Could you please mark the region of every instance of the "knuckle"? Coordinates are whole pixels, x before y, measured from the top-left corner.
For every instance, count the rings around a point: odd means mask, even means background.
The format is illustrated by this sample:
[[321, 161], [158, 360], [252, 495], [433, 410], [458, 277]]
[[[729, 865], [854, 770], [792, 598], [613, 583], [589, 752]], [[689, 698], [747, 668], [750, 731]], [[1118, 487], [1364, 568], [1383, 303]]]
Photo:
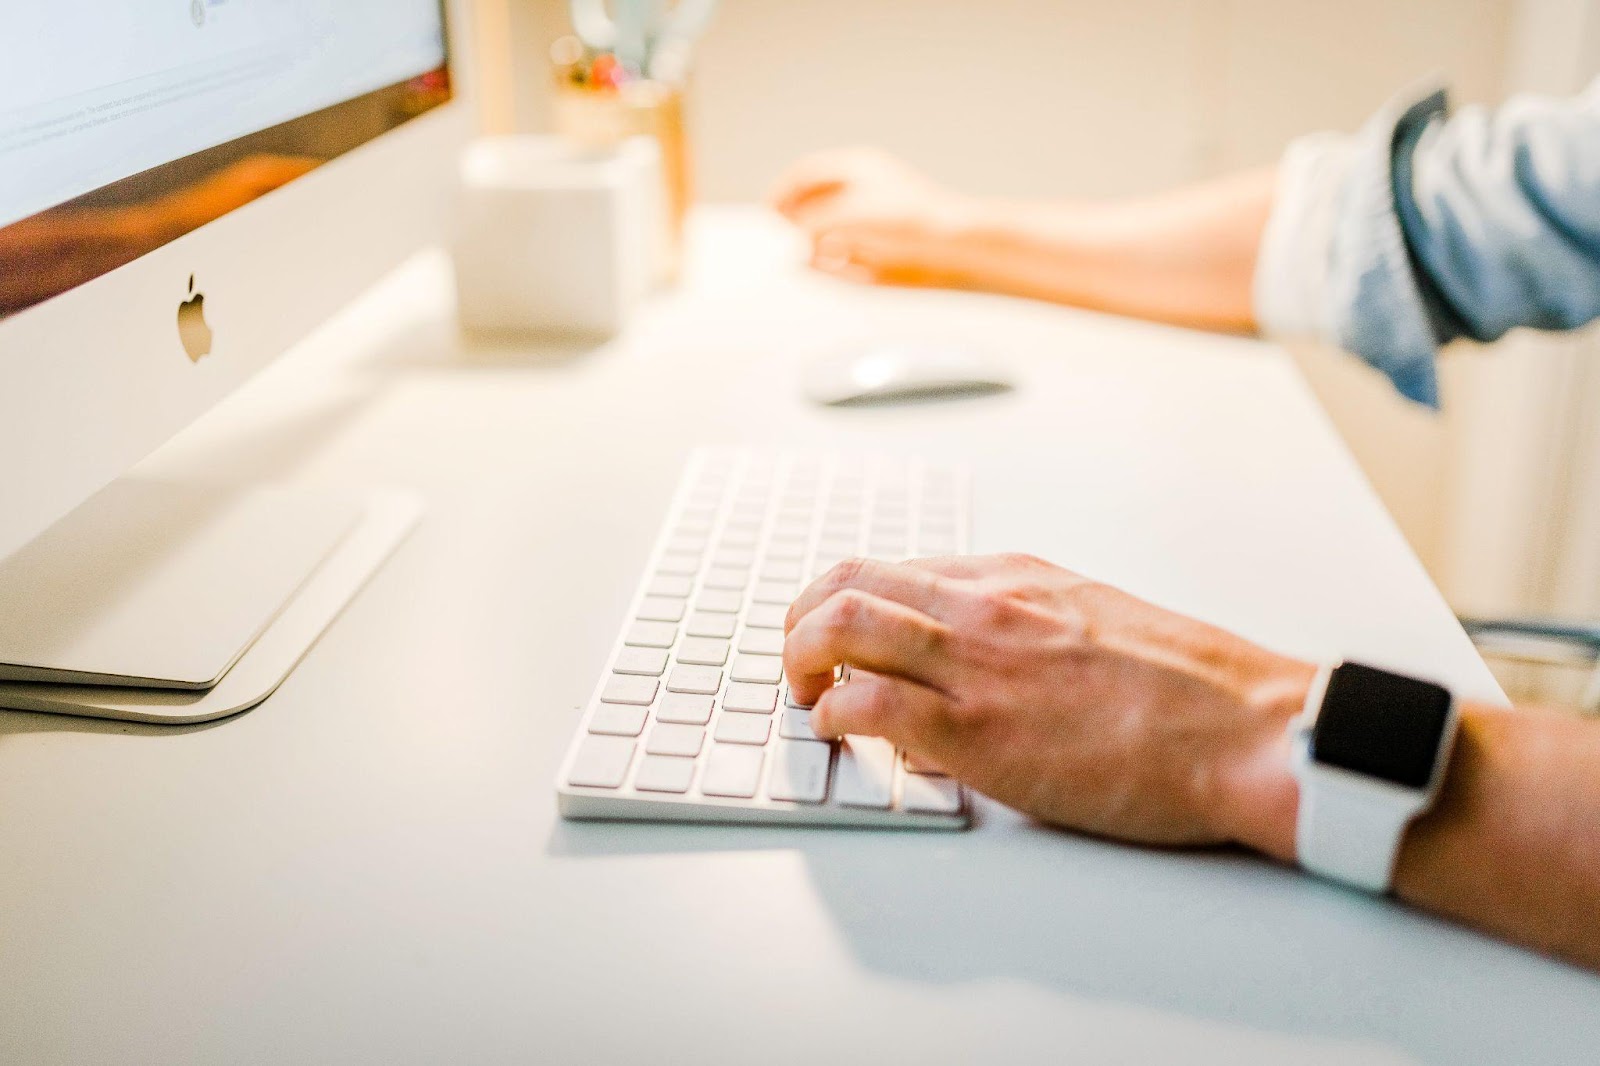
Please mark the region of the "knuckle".
[[841, 588], [852, 586], [864, 576], [867, 563], [863, 558], [848, 558], [836, 564], [830, 573], [830, 583], [832, 587]]
[[1000, 557], [1002, 562], [1008, 569], [1025, 570], [1034, 570], [1044, 568], [1048, 568], [1051, 564], [1037, 556], [1029, 553], [1010, 552], [1004, 554]]
[[972, 606], [975, 622], [985, 628], [999, 628], [1009, 620], [1015, 608], [1014, 602], [1010, 594], [1004, 589], [992, 587], [979, 591], [974, 598]]
[[845, 589], [830, 596], [825, 607], [825, 628], [832, 633], [840, 633], [850, 630], [859, 622], [867, 609], [867, 603], [865, 595], [855, 589]]

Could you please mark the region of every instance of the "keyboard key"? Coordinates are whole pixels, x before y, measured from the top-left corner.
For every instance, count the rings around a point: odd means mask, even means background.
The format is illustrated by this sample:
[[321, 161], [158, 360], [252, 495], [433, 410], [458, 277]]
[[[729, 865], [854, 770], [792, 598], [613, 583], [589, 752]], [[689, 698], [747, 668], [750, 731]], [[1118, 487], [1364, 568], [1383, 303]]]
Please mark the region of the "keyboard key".
[[888, 810], [892, 801], [895, 754], [892, 745], [880, 738], [851, 735], [844, 738], [839, 744], [839, 759], [835, 782], [835, 796], [841, 805]]
[[677, 636], [677, 628], [673, 624], [658, 622], [636, 621], [631, 623], [625, 636], [625, 643], [632, 646], [656, 648], [670, 648]]
[[691, 593], [693, 582], [691, 577], [667, 574], [658, 574], [652, 580], [646, 590], [647, 595], [654, 597], [686, 597]]
[[741, 653], [760, 655], [781, 656], [784, 644], [784, 635], [781, 629], [767, 628], [747, 628], [740, 637], [738, 649]]
[[821, 803], [826, 797], [830, 756], [830, 745], [811, 741], [785, 741], [774, 747], [772, 768], [768, 785], [768, 796], [775, 800], [786, 800], [805, 803]]
[[623, 783], [632, 756], [636, 741], [622, 737], [590, 735], [584, 738], [579, 745], [568, 779], [569, 785], [603, 788], [617, 788]]
[[785, 705], [790, 708], [810, 710], [810, 706], [798, 702], [791, 687], [785, 686]]
[[802, 576], [802, 568], [800, 560], [784, 560], [770, 559], [761, 566], [760, 575], [761, 580], [771, 582], [798, 582]]
[[943, 776], [943, 772], [937, 768], [920, 762], [911, 752], [906, 751], [902, 753], [904, 767], [907, 773], [931, 776]]
[[741, 654], [735, 656], [730, 672], [730, 679], [737, 682], [749, 682], [772, 685], [776, 685], [782, 678], [782, 659], [772, 655], [751, 655]]
[[647, 715], [647, 708], [640, 706], [601, 703], [596, 708], [590, 719], [588, 729], [589, 733], [635, 737], [642, 731]]
[[682, 619], [686, 608], [686, 602], [683, 598], [646, 596], [642, 601], [636, 616], [640, 620], [676, 623]]
[[777, 688], [773, 685], [731, 682], [723, 697], [722, 704], [725, 710], [753, 712], [763, 714], [770, 714], [776, 709]]
[[715, 567], [739, 570], [748, 570], [755, 563], [755, 553], [749, 549], [730, 549], [721, 549], [713, 556], [711, 565]]
[[616, 673], [655, 677], [659, 677], [665, 670], [669, 656], [665, 650], [641, 647], [626, 646], [619, 651], [613, 668]]
[[634, 786], [637, 790], [680, 794], [686, 792], [692, 781], [695, 763], [693, 759], [655, 755], [645, 755], [634, 778]]
[[753, 745], [764, 745], [768, 739], [770, 731], [770, 719], [763, 715], [725, 711], [717, 720], [715, 739], [721, 743]]
[[707, 589], [700, 594], [696, 601], [696, 610], [733, 614], [738, 612], [743, 605], [744, 598], [742, 592], [736, 590], [716, 589]]
[[958, 813], [961, 808], [961, 792], [956, 782], [948, 778], [910, 774], [902, 779], [901, 809], [911, 812], [946, 814]]
[[666, 551], [673, 554], [690, 555], [698, 556], [704, 552], [707, 546], [707, 539], [704, 534], [688, 533], [680, 533], [672, 537], [666, 546]]
[[746, 613], [745, 622], [748, 627], [771, 629], [782, 631], [784, 627], [788, 610], [787, 606], [776, 604], [752, 604]]
[[837, 536], [825, 536], [819, 541], [818, 548], [819, 555], [842, 557], [848, 557], [857, 551], [858, 539], [852, 535], [843, 537]]
[[721, 546], [728, 547], [754, 547], [757, 542], [757, 535], [755, 529], [747, 527], [730, 527], [724, 530], [721, 541]]
[[710, 589], [724, 589], [743, 590], [749, 582], [749, 575], [747, 571], [731, 569], [712, 568], [708, 570], [704, 580], [705, 588]]
[[818, 740], [811, 726], [809, 709], [786, 709], [782, 716], [780, 724], [780, 736], [787, 739]]
[[802, 538], [780, 538], [772, 541], [767, 547], [766, 554], [768, 559], [803, 560], [806, 554], [807, 548], [806, 541]]
[[600, 697], [603, 703], [647, 706], [653, 701], [660, 683], [656, 678], [613, 673], [608, 679]]
[[669, 692], [663, 696], [662, 700], [655, 713], [656, 721], [662, 722], [704, 726], [709, 721], [714, 701], [712, 696], [699, 694]]
[[707, 795], [740, 798], [749, 798], [756, 795], [764, 754], [764, 749], [734, 744], [720, 744], [713, 746], [702, 778], [701, 791]]
[[693, 758], [699, 754], [704, 739], [705, 729], [699, 726], [683, 724], [664, 724], [658, 723], [652, 729], [646, 744], [646, 751], [651, 754], [676, 756]]
[[[727, 640], [696, 637], [687, 637], [677, 651], [677, 662], [688, 664], [711, 666], [722, 666], [727, 662], [730, 646]], [[727, 616], [712, 616], [722, 618]]]
[[757, 603], [781, 604], [786, 606], [793, 602], [799, 591], [794, 583], [758, 582], [755, 586], [752, 595], [753, 601]]
[[668, 677], [667, 688], [669, 692], [692, 693], [714, 695], [721, 686], [722, 670], [708, 667], [683, 665], [674, 667]]
[[700, 556], [681, 553], [666, 553], [658, 565], [658, 572], [669, 575], [684, 575], [693, 576], [700, 568]]
[[689, 620], [686, 631], [691, 637], [712, 638], [728, 640], [733, 637], [736, 626], [735, 615], [723, 613], [697, 612]]

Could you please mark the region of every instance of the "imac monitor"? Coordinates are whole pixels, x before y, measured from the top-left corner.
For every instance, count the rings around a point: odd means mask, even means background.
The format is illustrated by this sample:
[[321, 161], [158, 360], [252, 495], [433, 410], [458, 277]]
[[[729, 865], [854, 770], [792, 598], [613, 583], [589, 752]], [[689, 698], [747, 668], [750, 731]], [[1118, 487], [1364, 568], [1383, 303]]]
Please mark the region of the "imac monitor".
[[453, 68], [460, 64], [442, 0], [160, 0], [150, 3], [76, 0], [69, 4], [11, 4], [0, 18], [0, 559], [12, 553], [172, 436], [418, 246], [441, 237], [452, 163], [471, 126]]

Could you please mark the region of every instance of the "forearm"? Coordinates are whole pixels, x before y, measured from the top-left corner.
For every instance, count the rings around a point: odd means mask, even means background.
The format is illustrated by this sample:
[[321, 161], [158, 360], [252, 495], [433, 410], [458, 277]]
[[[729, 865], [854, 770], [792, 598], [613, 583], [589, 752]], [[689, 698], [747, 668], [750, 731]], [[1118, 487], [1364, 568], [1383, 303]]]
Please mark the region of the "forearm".
[[1151, 198], [1099, 204], [1048, 205], [985, 201], [972, 204], [969, 224], [960, 240], [959, 279], [968, 286], [1185, 325], [1232, 330], [1255, 329], [1252, 295], [1258, 249], [1271, 207], [1277, 172], [1269, 169], [1241, 174]]
[[[1404, 901], [1514, 942], [1600, 970], [1600, 726], [1565, 714], [1530, 708], [1512, 710], [1467, 704], [1447, 775], [1434, 807], [1408, 829], [1396, 862], [1392, 892]], [[1285, 696], [1280, 685], [1263, 718], [1262, 741], [1232, 774], [1235, 800], [1226, 816], [1232, 837], [1285, 862], [1294, 862], [1298, 788], [1289, 769], [1289, 744], [1285, 727], [1304, 697]]]
[[1571, 716], [1535, 709], [1509, 710], [1472, 705], [1466, 709], [1452, 762], [1438, 804], [1407, 833], [1397, 865], [1394, 891], [1402, 899], [1508, 939], [1600, 969], [1600, 728]]

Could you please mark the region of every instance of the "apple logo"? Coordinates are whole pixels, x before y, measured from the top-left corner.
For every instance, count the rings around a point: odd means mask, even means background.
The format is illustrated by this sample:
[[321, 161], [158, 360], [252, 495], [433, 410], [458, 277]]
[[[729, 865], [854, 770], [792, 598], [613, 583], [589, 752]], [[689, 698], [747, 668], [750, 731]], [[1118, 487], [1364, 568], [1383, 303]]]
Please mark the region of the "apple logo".
[[205, 321], [204, 312], [204, 295], [195, 291], [195, 277], [191, 275], [189, 281], [190, 297], [180, 304], [177, 315], [180, 338], [185, 351], [192, 362], [196, 363], [212, 351], [213, 333]]

